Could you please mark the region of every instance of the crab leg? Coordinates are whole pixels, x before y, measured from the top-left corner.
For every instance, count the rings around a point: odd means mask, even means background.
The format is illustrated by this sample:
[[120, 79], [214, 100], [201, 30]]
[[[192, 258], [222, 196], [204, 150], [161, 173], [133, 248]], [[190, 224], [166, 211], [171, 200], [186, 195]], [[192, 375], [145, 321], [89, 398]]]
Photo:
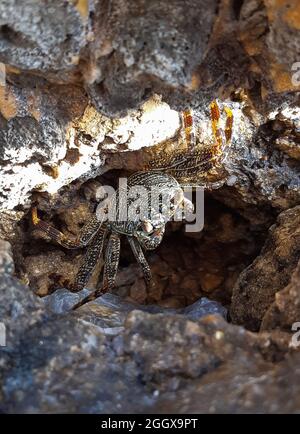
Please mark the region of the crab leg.
[[228, 107], [224, 107], [224, 108], [226, 115], [225, 133], [226, 141], [227, 145], [230, 141], [232, 136], [233, 118], [233, 115], [232, 111]]
[[184, 129], [185, 137], [188, 148], [192, 151], [196, 150], [195, 149], [196, 143], [194, 127], [193, 115], [193, 111], [190, 109], [183, 111], [181, 116]]
[[75, 310], [81, 306], [89, 302], [94, 300], [103, 294], [113, 289], [115, 285], [115, 281], [117, 273], [119, 261], [120, 253], [120, 238], [118, 234], [111, 234], [109, 239], [105, 257], [105, 263], [104, 270], [103, 283], [102, 287], [98, 289], [89, 295], [74, 306], [71, 310]]
[[127, 238], [130, 244], [132, 250], [137, 261], [140, 265], [142, 269], [146, 286], [149, 287], [152, 279], [152, 276], [150, 268], [145, 257], [142, 249], [140, 245], [137, 240], [133, 237], [128, 236]]
[[103, 225], [94, 237], [88, 248], [85, 256], [77, 274], [75, 280], [74, 284], [70, 286], [70, 289], [75, 292], [80, 290], [84, 288], [88, 281], [94, 269], [99, 257], [101, 256], [103, 250], [103, 246], [108, 232], [106, 225]]
[[226, 118], [225, 131], [220, 128], [220, 110], [216, 101], [213, 101], [210, 106], [212, 127], [213, 133], [216, 140], [216, 145], [213, 146], [212, 149], [214, 155], [221, 155], [225, 147], [229, 142], [231, 138], [232, 133], [233, 117], [232, 111], [227, 107], [224, 108], [226, 114]]
[[75, 239], [71, 239], [61, 232], [53, 227], [48, 223], [40, 219], [37, 214], [37, 209], [35, 206], [32, 210], [32, 221], [36, 229], [40, 230], [48, 235], [51, 239], [55, 241], [62, 246], [69, 249], [74, 249], [88, 245], [98, 230], [101, 225], [101, 222], [97, 220], [96, 215], [92, 216], [90, 220], [84, 225], [79, 234]]
[[115, 287], [115, 281], [117, 273], [119, 263], [120, 253], [120, 236], [114, 232], [110, 237], [109, 240], [106, 252], [103, 280], [103, 292], [109, 291]]
[[219, 107], [215, 99], [210, 106], [212, 129], [215, 140], [215, 144], [209, 147], [196, 149], [196, 143], [193, 122], [193, 114], [191, 110], [184, 111], [182, 114], [182, 119], [186, 142], [189, 152], [185, 153], [179, 153], [168, 157], [164, 156], [155, 160], [149, 162], [148, 170], [165, 170], [176, 178], [180, 179], [185, 176], [200, 175], [207, 172], [214, 166], [226, 147], [229, 143], [232, 135], [233, 115], [230, 108], [224, 107], [226, 117], [225, 130], [221, 129], [220, 122], [221, 115]]

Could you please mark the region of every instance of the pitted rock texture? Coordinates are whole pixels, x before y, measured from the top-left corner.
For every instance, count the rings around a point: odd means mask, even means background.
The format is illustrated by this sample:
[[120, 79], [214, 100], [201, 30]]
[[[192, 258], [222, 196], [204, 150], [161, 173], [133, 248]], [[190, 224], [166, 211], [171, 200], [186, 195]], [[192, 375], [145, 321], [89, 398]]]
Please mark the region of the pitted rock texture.
[[[201, 0], [190, 0], [186, 3], [176, 0], [168, 2], [142, 0], [138, 2], [125, 2], [121, 0], [113, 1], [109, 10], [104, 11], [101, 2], [96, 5], [95, 16], [99, 26], [95, 32], [95, 39], [91, 44], [94, 66], [94, 76], [90, 77], [89, 91], [96, 107], [101, 111], [110, 112], [116, 109], [119, 113], [130, 108], [134, 108], [155, 91], [162, 87], [187, 87], [191, 85], [193, 78], [193, 72], [197, 64], [204, 58], [217, 9], [217, 1]], [[200, 36], [195, 39], [195, 31]]]
[[189, 0], [184, 3], [174, 0], [167, 2], [140, 0], [133, 2], [127, 0], [59, 1], [51, 2], [44, 0], [38, 4], [30, 0], [22, 2], [7, 0], [1, 3], [0, 61], [12, 67], [7, 70], [14, 74], [21, 70], [37, 73], [49, 80], [84, 84], [95, 106], [107, 115], [124, 115], [127, 110], [137, 108], [153, 93], [163, 94], [172, 107], [180, 108], [191, 104], [191, 100], [213, 99], [216, 94], [228, 96], [240, 86], [248, 92], [256, 106], [263, 110], [267, 107], [276, 108], [276, 101], [283, 101], [287, 96], [293, 101], [295, 89], [291, 81], [291, 66], [296, 62], [300, 44], [298, 32], [299, 24], [297, 0], [272, 3], [265, 0], [255, 0], [239, 3], [232, 1]]
[[65, 85], [55, 86], [45, 84], [42, 88], [21, 88], [10, 85], [0, 89], [0, 126], [0, 163], [1, 177], [0, 210], [12, 209], [18, 205], [28, 206], [32, 192], [39, 191], [54, 194], [62, 187], [77, 179], [81, 183], [108, 170], [109, 166], [104, 164], [107, 155], [118, 150], [134, 150], [157, 143], [174, 136], [180, 125], [178, 113], [162, 102], [160, 97], [156, 97], [144, 104], [141, 110], [120, 119], [110, 119], [102, 115], [89, 105], [84, 91], [78, 87]]
[[54, 0], [50, 1], [44, 0], [37, 2], [30, 0], [21, 1], [15, 0], [2, 0], [0, 7], [1, 26], [0, 55], [3, 63], [7, 63], [15, 67], [26, 70], [36, 70], [46, 72], [71, 69], [78, 63], [81, 50], [86, 45], [87, 32], [86, 17], [82, 16], [75, 2]]
[[[21, 204], [28, 207], [32, 191], [46, 191], [52, 194], [72, 181], [90, 179], [108, 170], [107, 160], [111, 154], [118, 154], [120, 168], [127, 168], [127, 163], [135, 170], [141, 169], [153, 145], [167, 146], [165, 141], [172, 138], [176, 141], [180, 124], [178, 110], [188, 107], [195, 108], [198, 141], [211, 142], [208, 108], [210, 101], [218, 97], [234, 110], [234, 128], [233, 145], [225, 166], [227, 186], [220, 196], [228, 205], [232, 204], [251, 219], [257, 217], [257, 224], [265, 223], [274, 207], [276, 213], [299, 203], [299, 88], [292, 83], [293, 67], [299, 47], [296, 31], [298, 27], [297, 0], [291, 0], [286, 4], [255, 0], [243, 3], [187, 0], [184, 5], [179, 1], [159, 2], [114, 0], [109, 2], [103, 0], [71, 2], [18, 2], [6, 0], [0, 5], [0, 60], [5, 64], [6, 82], [0, 88], [1, 133], [0, 140], [1, 185], [0, 208], [11, 209]], [[104, 115], [115, 116], [114, 121]]]
[[293, 330], [296, 332], [300, 326], [299, 317], [300, 319], [300, 261], [297, 266], [291, 277], [290, 283], [283, 289], [275, 294], [275, 299], [264, 315], [261, 327], [262, 330], [268, 330], [278, 328], [285, 330]]
[[[6, 327], [7, 346], [0, 348], [0, 413], [23, 413], [228, 412], [299, 413], [299, 348], [293, 334], [299, 321], [299, 206], [300, 202], [299, 129], [299, 85], [295, 63], [299, 61], [299, 1], [170, 0], [166, 2], [139, 0], [40, 0], [3, 0], [0, 6], [0, 239], [0, 283], [0, 320]], [[67, 252], [31, 230], [29, 208], [35, 203], [41, 216], [69, 235], [75, 235], [96, 208], [102, 184], [116, 185], [119, 177], [140, 170], [159, 154], [186, 146], [181, 130], [180, 111], [188, 107], [195, 111], [197, 145], [213, 143], [209, 104], [216, 97], [221, 108], [223, 126], [225, 104], [232, 109], [234, 116], [233, 139], [222, 165], [203, 178], [190, 179], [191, 183], [211, 185], [209, 198], [216, 206], [205, 208], [207, 221], [203, 232], [194, 236], [183, 233], [182, 228], [170, 225], [163, 244], [149, 259], [157, 285], [148, 294], [137, 266], [132, 263], [125, 246], [122, 254], [116, 292], [72, 313], [67, 310], [79, 295], [66, 293], [64, 281], [74, 278], [82, 252]], [[103, 262], [99, 261], [89, 288], [96, 287]], [[226, 310], [220, 303], [230, 308], [230, 317], [238, 326], [226, 322]], [[276, 218], [261, 254], [262, 241]], [[45, 303], [35, 295], [47, 296]]]
[[[296, 293], [289, 301], [290, 292], [297, 279], [297, 272], [293, 278], [293, 284], [290, 280], [297, 265], [300, 258], [300, 207], [298, 206], [282, 213], [278, 218], [277, 223], [271, 227], [269, 236], [263, 248], [261, 253], [255, 260], [246, 270], [242, 272], [233, 290], [231, 310], [231, 316], [234, 322], [239, 324], [243, 324], [248, 328], [252, 330], [258, 330], [263, 320], [264, 328], [268, 328], [267, 324], [273, 321], [269, 316], [275, 315], [276, 306], [285, 294], [284, 301], [288, 304], [292, 305], [288, 308], [291, 312], [286, 311], [289, 321], [285, 320], [288, 324], [282, 324], [283, 328], [290, 327], [294, 321], [296, 316], [293, 312], [297, 307], [298, 303]], [[290, 285], [285, 290], [284, 288], [290, 283]], [[278, 319], [280, 324], [280, 316]], [[276, 319], [272, 319], [276, 323]]]
[[170, 311], [149, 313], [140, 311], [138, 307], [125, 304], [117, 297], [105, 296], [106, 301], [83, 307], [76, 312], [58, 315], [46, 310], [44, 303], [33, 296], [29, 288], [19, 283], [10, 275], [11, 271], [8, 266], [1, 275], [0, 302], [1, 320], [5, 323], [7, 331], [7, 347], [0, 347], [1, 374], [0, 381], [0, 411], [7, 413], [85, 413], [163, 412], [261, 412], [299, 412], [298, 355], [293, 352], [285, 359], [290, 338], [288, 334], [276, 332], [258, 335], [247, 332], [244, 328], [228, 324], [220, 315], [194, 309], [178, 314]]

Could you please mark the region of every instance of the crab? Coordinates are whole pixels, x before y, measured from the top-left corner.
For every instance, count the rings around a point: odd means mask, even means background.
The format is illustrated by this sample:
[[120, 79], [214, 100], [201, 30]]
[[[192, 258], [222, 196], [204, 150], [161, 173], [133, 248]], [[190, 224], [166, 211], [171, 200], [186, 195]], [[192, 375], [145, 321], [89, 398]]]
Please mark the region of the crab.
[[[82, 229], [76, 239], [72, 240], [46, 222], [38, 218], [37, 209], [33, 207], [32, 218], [35, 228], [41, 230], [63, 247], [70, 249], [88, 246], [86, 254], [78, 272], [74, 283], [68, 287], [73, 291], [80, 291], [86, 285], [107, 241], [102, 287], [93, 293], [73, 308], [76, 308], [114, 288], [117, 273], [120, 254], [120, 239], [122, 235], [126, 236], [136, 259], [142, 269], [145, 282], [148, 288], [151, 284], [152, 280], [150, 268], [142, 250], [154, 250], [161, 243], [165, 230], [165, 225], [181, 210], [185, 212], [192, 212], [193, 208], [192, 202], [185, 198], [181, 187], [174, 177], [165, 173], [152, 171], [153, 172], [139, 172], [128, 178], [126, 190], [119, 188], [109, 203], [98, 211]], [[121, 214], [125, 207], [126, 216], [130, 214], [130, 219], [123, 219]], [[121, 204], [122, 192], [127, 200]], [[110, 210], [113, 219], [109, 218]]]
[[158, 158], [155, 164], [150, 163], [146, 171], [136, 173], [129, 177], [125, 187], [120, 187], [110, 201], [98, 209], [91, 219], [85, 224], [76, 238], [72, 239], [38, 217], [36, 206], [32, 210], [32, 221], [35, 228], [45, 233], [53, 240], [65, 248], [74, 249], [88, 247], [74, 282], [68, 288], [73, 291], [81, 291], [87, 283], [104, 249], [105, 256], [102, 287], [97, 289], [73, 307], [75, 309], [107, 292], [114, 290], [119, 261], [121, 244], [121, 236], [126, 236], [136, 259], [141, 267], [146, 286], [150, 287], [152, 283], [151, 271], [144, 254], [144, 250], [152, 250], [157, 248], [162, 241], [167, 223], [180, 213], [183, 218], [189, 213], [193, 211], [193, 203], [184, 196], [182, 186], [177, 179], [188, 173], [196, 171], [203, 174], [223, 159], [224, 151], [230, 142], [232, 131], [232, 114], [230, 109], [225, 107], [226, 117], [225, 132], [219, 127], [220, 113], [218, 105], [215, 100], [210, 106], [212, 123], [212, 129], [215, 139], [215, 144], [209, 147], [198, 150], [196, 148], [192, 111], [188, 110], [182, 113], [182, 120], [186, 141], [190, 148], [190, 153], [184, 155], [180, 153], [167, 158]]

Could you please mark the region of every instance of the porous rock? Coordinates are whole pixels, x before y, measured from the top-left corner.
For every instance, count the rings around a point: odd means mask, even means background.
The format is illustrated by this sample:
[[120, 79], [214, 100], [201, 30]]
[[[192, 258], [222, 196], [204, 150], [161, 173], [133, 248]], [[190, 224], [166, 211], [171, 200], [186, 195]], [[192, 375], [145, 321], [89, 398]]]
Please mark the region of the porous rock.
[[[233, 290], [231, 310], [231, 316], [234, 322], [239, 324], [243, 323], [248, 328], [252, 330], [258, 330], [266, 314], [270, 320], [270, 315], [274, 314], [277, 302], [283, 302], [283, 297], [286, 303], [291, 302], [291, 306], [285, 315], [291, 315], [287, 322], [291, 324], [296, 315], [292, 312], [296, 306], [292, 306], [296, 300], [290, 299], [289, 289], [283, 289], [290, 283], [292, 290], [293, 284], [289, 282], [295, 270], [300, 257], [300, 207], [298, 206], [282, 213], [279, 217], [276, 224], [270, 228], [269, 236], [263, 248], [261, 253], [247, 269], [242, 272]], [[293, 280], [294, 284], [297, 277], [296, 271]], [[269, 322], [266, 317], [265, 325]], [[270, 313], [266, 312], [270, 307]]]
[[[37, 300], [26, 286], [19, 284], [10, 274], [11, 270], [7, 269], [1, 276], [1, 319], [7, 327], [7, 346], [0, 349], [1, 358], [0, 407], [2, 412], [15, 413], [52, 413], [59, 412], [118, 413], [142, 411], [148, 412], [165, 410], [182, 412], [253, 411], [297, 411], [299, 404], [297, 398], [298, 370], [289, 371], [288, 379], [291, 383], [290, 395], [294, 400], [284, 400], [286, 388], [280, 380], [292, 362], [297, 367], [297, 358], [291, 354], [291, 359], [283, 360], [289, 340], [284, 336], [255, 335], [245, 331], [242, 327], [229, 325], [217, 314], [193, 316], [169, 312], [149, 313], [122, 304], [115, 298], [110, 301], [110, 313], [106, 317], [106, 325], [95, 323], [83, 307], [74, 314], [53, 314], [45, 309], [45, 304]], [[274, 358], [282, 361], [277, 367], [271, 362]], [[109, 322], [116, 333], [109, 334]], [[116, 318], [122, 326], [116, 328]], [[218, 395], [218, 402], [212, 397]], [[12, 307], [18, 303], [18, 309]]]
[[[4, 0], [0, 6], [0, 177], [1, 238], [12, 242], [14, 261], [8, 244], [4, 240], [0, 245], [0, 320], [6, 327], [7, 346], [0, 348], [0, 412], [74, 412], [106, 413], [115, 412], [299, 412], [299, 355], [292, 334], [299, 315], [299, 218], [300, 189], [299, 170], [299, 85], [294, 65], [299, 59], [299, 6], [297, 0], [271, 2], [266, 0], [234, 1], [167, 1], [126, 0], [60, 1]], [[121, 268], [119, 295], [108, 295], [74, 313], [65, 312], [78, 295], [58, 290], [43, 302], [25, 284], [30, 274], [42, 280], [43, 294], [49, 293], [49, 276], [52, 259], [70, 278], [74, 275], [77, 258], [46, 244], [30, 233], [27, 211], [34, 201], [49, 221], [58, 221], [65, 233], [75, 235], [96, 204], [98, 187], [103, 183], [99, 176], [110, 169], [138, 171], [157, 153], [182, 146], [179, 111], [187, 107], [194, 108], [197, 140], [206, 144], [213, 142], [208, 103], [218, 97], [220, 107], [229, 106], [234, 114], [233, 139], [220, 173], [221, 179], [210, 195], [229, 208], [215, 211], [217, 216], [198, 237], [198, 246], [182, 242], [182, 256], [175, 257], [171, 236], [151, 265], [160, 284], [148, 295], [132, 263]], [[224, 308], [217, 303], [203, 299], [183, 309], [204, 294], [229, 303], [233, 288], [233, 297], [230, 313], [235, 325], [226, 323]], [[275, 221], [261, 254], [249, 265], [258, 251], [269, 226]], [[159, 306], [140, 306], [149, 295]], [[81, 197], [89, 197], [90, 207]], [[185, 267], [178, 267], [178, 257]]]

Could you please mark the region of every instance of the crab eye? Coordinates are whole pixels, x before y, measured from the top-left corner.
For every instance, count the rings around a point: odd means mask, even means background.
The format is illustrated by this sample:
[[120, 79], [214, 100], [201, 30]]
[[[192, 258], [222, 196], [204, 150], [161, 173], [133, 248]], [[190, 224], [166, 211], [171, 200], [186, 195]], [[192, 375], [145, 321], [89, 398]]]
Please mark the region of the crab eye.
[[153, 226], [149, 220], [145, 220], [142, 224], [142, 226], [145, 232], [147, 233], [151, 233], [153, 230]]
[[170, 210], [174, 210], [175, 208], [175, 199], [173, 196], [170, 200]]

